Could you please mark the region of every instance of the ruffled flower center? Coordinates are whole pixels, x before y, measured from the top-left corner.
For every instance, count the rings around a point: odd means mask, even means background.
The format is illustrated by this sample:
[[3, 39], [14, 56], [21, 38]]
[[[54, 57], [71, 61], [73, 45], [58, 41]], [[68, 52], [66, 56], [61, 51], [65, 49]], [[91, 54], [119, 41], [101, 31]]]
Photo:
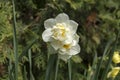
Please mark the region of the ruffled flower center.
[[57, 40], [65, 40], [66, 36], [67, 29], [66, 31], [65, 24], [63, 23], [58, 23], [53, 27], [52, 32], [53, 32], [52, 37]]

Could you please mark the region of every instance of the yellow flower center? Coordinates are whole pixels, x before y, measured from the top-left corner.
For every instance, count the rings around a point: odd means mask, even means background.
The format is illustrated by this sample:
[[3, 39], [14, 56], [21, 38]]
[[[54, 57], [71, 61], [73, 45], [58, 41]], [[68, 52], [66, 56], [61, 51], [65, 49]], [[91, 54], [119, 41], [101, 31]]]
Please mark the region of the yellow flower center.
[[57, 23], [54, 27], [52, 31], [53, 33], [52, 37], [58, 40], [64, 39], [65, 37], [66, 32], [65, 25], [62, 23]]
[[69, 49], [71, 48], [71, 44], [66, 44], [62, 46], [64, 47], [62, 48]]

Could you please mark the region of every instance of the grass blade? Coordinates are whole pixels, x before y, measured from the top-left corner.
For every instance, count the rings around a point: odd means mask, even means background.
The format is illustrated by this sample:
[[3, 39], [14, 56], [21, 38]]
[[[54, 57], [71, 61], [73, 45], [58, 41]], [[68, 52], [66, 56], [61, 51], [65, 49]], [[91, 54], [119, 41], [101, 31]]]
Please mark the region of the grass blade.
[[71, 62], [69, 58], [68, 63], [68, 70], [69, 76], [69, 80], [71, 80], [71, 73], [72, 75], [71, 66]]
[[94, 80], [98, 80], [98, 78], [100, 71], [103, 61], [104, 58], [107, 52], [111, 45], [113, 41], [114, 40], [112, 40], [108, 41], [108, 42], [103, 53], [103, 55], [100, 61], [97, 66], [97, 68], [95, 74]]
[[32, 45], [39, 39], [37, 38], [35, 39], [30, 43], [32, 44], [30, 44], [24, 49], [22, 53], [19, 57], [19, 61], [23, 60], [21, 58], [26, 55], [27, 55], [28, 50], [32, 47]]
[[95, 76], [95, 73], [97, 69], [96, 70], [97, 66], [97, 62], [98, 56], [97, 58], [97, 53], [98, 52], [94, 51], [95, 53], [92, 65], [91, 70], [88, 71], [87, 80], [93, 80]]
[[17, 42], [16, 29], [16, 25], [17, 27], [16, 22], [15, 9], [15, 2], [16, 1], [12, 0], [13, 10], [13, 39], [14, 49], [15, 63], [15, 80], [18, 80], [18, 51]]
[[112, 49], [110, 53], [108, 63], [106, 65], [106, 69], [103, 71], [102, 78], [100, 79], [105, 80], [106, 80], [106, 77], [111, 64], [113, 55], [114, 52], [117, 44], [120, 32], [119, 32], [117, 36]]
[[107, 73], [110, 67], [110, 65], [112, 61], [112, 57], [115, 49], [115, 44], [111, 52], [110, 53], [109, 59], [107, 64], [106, 67], [106, 68], [103, 72], [102, 78], [100, 79], [105, 80]]
[[29, 67], [30, 71], [29, 69], [30, 73], [30, 80], [35, 80], [33, 75], [32, 72], [32, 62], [31, 58], [32, 60], [31, 54], [31, 50], [30, 48], [28, 52], [29, 62]]
[[[12, 66], [13, 67], [12, 62], [11, 58], [12, 60], [10, 53], [8, 53], [9, 60], [8, 73], [9, 80], [14, 80], [12, 75], [13, 71], [12, 68], [13, 70]], [[10, 51], [9, 50], [9, 52], [10, 52]]]
[[23, 74], [23, 80], [28, 80], [27, 77], [27, 72], [26, 74], [27, 70], [26, 72], [26, 68], [27, 67], [23, 66], [24, 67]]

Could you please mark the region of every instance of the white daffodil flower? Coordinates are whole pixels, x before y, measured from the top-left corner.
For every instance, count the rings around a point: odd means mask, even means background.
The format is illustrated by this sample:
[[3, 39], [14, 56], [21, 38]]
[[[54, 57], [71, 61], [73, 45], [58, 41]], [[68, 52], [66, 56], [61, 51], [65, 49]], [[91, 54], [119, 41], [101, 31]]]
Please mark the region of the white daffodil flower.
[[[65, 61], [71, 57], [73, 55], [75, 55], [79, 53], [80, 51], [80, 46], [78, 44], [79, 40], [79, 36], [77, 34], [75, 35], [74, 35], [71, 43], [63, 43], [64, 45], [60, 48], [58, 52], [59, 52], [59, 54], [60, 58], [64, 60]], [[64, 57], [63, 58], [63, 56], [64, 56]]]
[[79, 36], [76, 33], [76, 32], [78, 25], [75, 21], [69, 19], [68, 15], [64, 13], [61, 13], [55, 18], [48, 19], [44, 22], [45, 30], [42, 35], [43, 40], [46, 42], [50, 42], [51, 46], [57, 51], [58, 51], [59, 55], [59, 59], [60, 57], [61, 59], [66, 61], [68, 59], [73, 55], [75, 55], [79, 53], [80, 51], [80, 46], [78, 44], [79, 40]]

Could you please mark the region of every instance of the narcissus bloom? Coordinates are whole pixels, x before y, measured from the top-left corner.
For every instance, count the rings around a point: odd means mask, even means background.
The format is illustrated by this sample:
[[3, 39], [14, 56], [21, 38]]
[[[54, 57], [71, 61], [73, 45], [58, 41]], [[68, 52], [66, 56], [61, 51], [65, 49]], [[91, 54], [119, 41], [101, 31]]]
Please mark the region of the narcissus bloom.
[[113, 55], [112, 61], [117, 64], [118, 63], [120, 63], [120, 56], [118, 51], [115, 51]]
[[49, 42], [53, 48], [57, 51], [58, 51], [59, 58], [61, 58], [61, 59], [66, 61], [68, 59], [73, 55], [75, 55], [79, 53], [80, 51], [80, 46], [78, 44], [79, 40], [79, 36], [76, 33], [76, 32], [78, 25], [75, 21], [69, 19], [68, 15], [64, 13], [60, 13], [56, 18], [52, 18], [48, 19], [44, 22], [45, 31], [43, 32], [42, 37], [45, 42]]
[[115, 78], [119, 72], [120, 71], [120, 67], [115, 67], [108, 73], [107, 77], [109, 78], [110, 77]]

